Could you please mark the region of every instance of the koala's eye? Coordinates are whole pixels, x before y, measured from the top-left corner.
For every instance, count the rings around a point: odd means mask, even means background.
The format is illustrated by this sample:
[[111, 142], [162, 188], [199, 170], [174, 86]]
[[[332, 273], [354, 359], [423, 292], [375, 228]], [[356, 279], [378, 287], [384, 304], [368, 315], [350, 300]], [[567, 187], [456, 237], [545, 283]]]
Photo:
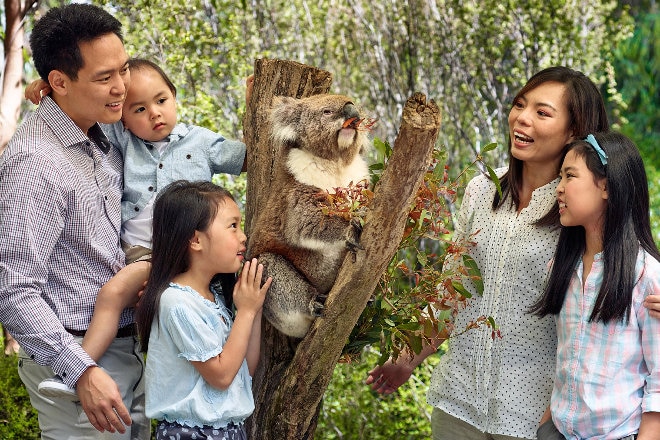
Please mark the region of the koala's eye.
[[332, 115], [334, 113], [333, 109], [329, 108], [327, 108], [323, 110], [323, 114], [326, 115]]

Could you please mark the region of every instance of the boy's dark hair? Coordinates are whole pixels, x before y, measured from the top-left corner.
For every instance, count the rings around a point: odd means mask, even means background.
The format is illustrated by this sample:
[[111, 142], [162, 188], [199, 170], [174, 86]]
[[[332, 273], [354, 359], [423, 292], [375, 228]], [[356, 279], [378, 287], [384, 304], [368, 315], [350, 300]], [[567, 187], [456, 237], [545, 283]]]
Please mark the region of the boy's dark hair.
[[[565, 152], [572, 151], [579, 157], [584, 158], [587, 167], [594, 175], [595, 181], [606, 178], [607, 202], [603, 228], [603, 280], [589, 320], [607, 322], [614, 320], [628, 323], [632, 302], [632, 290], [637, 281], [635, 274], [637, 257], [641, 247], [660, 262], [660, 254], [653, 240], [650, 223], [648, 183], [642, 159], [635, 144], [624, 135], [617, 133], [602, 133], [594, 135], [598, 143], [608, 156], [607, 164], [603, 165], [594, 148], [584, 140], [571, 142]], [[581, 226], [562, 227], [550, 276], [542, 297], [531, 309], [538, 315], [558, 314], [562, 308], [572, 275], [585, 249], [585, 229]]]
[[[609, 131], [609, 125], [603, 99], [598, 89], [592, 81], [581, 72], [562, 66], [553, 66], [540, 71], [533, 75], [512, 100], [512, 107], [517, 102], [519, 98], [539, 86], [547, 82], [556, 82], [565, 85], [567, 103], [570, 119], [569, 127], [573, 133], [575, 139], [585, 138], [588, 133]], [[496, 191], [492, 204], [492, 210], [498, 210], [510, 196], [510, 205], [519, 209], [520, 199], [519, 191], [522, 185], [522, 174], [523, 162], [511, 155], [511, 139], [509, 139], [509, 166], [507, 171], [500, 179], [502, 198]], [[555, 226], [559, 224], [558, 205], [555, 203], [549, 212], [536, 222], [537, 226]]]
[[128, 64], [130, 71], [136, 71], [148, 69], [152, 69], [158, 73], [162, 78], [175, 98], [176, 96], [176, 87], [167, 75], [160, 66], [150, 60], [138, 58], [130, 58]]
[[62, 71], [73, 80], [77, 79], [79, 70], [83, 67], [83, 59], [78, 45], [82, 42], [87, 42], [108, 34], [115, 34], [123, 41], [121, 31], [121, 23], [114, 17], [106, 11], [95, 5], [76, 3], [50, 9], [35, 24], [30, 37], [30, 44], [35, 67], [41, 78], [48, 83], [48, 74], [54, 70]]
[[[157, 196], [153, 209], [152, 264], [148, 281], [140, 305], [136, 311], [136, 320], [142, 351], [147, 351], [152, 322], [157, 319], [160, 297], [172, 279], [189, 268], [189, 244], [196, 231], [206, 231], [211, 224], [221, 206], [229, 200], [234, 200], [231, 194], [225, 189], [207, 181], [191, 182], [179, 179], [165, 187]], [[216, 275], [212, 282], [219, 281], [227, 308], [231, 309], [235, 274], [220, 274], [223, 276]]]

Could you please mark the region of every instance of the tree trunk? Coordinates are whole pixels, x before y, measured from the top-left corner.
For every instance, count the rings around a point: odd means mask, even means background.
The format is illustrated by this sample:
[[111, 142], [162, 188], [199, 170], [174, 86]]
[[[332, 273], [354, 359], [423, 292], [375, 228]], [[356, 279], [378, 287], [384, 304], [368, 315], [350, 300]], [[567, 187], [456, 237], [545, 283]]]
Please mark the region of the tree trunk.
[[3, 42], [5, 58], [0, 97], [0, 155], [3, 152], [10, 138], [16, 130], [23, 93], [23, 56], [24, 34], [23, 21], [30, 8], [35, 4], [37, 0], [5, 0], [5, 37]]
[[[417, 93], [405, 103], [399, 134], [394, 144], [394, 152], [375, 190], [375, 194], [361, 237], [362, 250], [347, 256], [327, 300], [323, 317], [316, 320], [306, 337], [302, 341], [284, 337], [264, 320], [261, 361], [253, 383], [256, 406], [254, 413], [247, 423], [249, 438], [257, 440], [313, 439], [322, 398], [348, 337], [374, 290], [378, 281], [401, 241], [409, 207], [430, 163], [431, 155], [439, 132], [440, 120], [439, 109], [433, 101], [427, 102], [424, 95]], [[276, 153], [268, 145], [269, 127], [267, 116], [273, 94], [301, 97], [328, 91], [330, 83], [330, 73], [292, 62], [258, 60], [255, 65], [255, 80], [253, 96], [244, 120], [245, 141], [248, 147], [248, 201], [246, 225], [250, 224], [253, 214], [266, 199]]]

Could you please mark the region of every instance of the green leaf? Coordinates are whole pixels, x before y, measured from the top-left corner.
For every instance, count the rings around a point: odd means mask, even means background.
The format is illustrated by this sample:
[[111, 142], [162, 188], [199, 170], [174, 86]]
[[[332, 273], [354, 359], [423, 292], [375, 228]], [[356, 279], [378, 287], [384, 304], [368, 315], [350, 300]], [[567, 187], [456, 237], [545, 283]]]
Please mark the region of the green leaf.
[[415, 354], [419, 354], [422, 350], [422, 340], [421, 336], [413, 335], [409, 337], [409, 342]]
[[452, 285], [456, 291], [458, 291], [463, 297], [467, 298], [471, 298], [473, 296], [472, 295], [460, 282], [456, 281], [452, 281]]
[[417, 322], [408, 322], [410, 323], [401, 324], [397, 326], [398, 329], [404, 331], [402, 330], [414, 331], [419, 330], [421, 326], [421, 324]]
[[475, 260], [468, 254], [464, 254], [462, 257], [464, 266], [465, 266], [472, 281], [476, 289], [478, 294], [482, 295], [483, 293], [484, 287], [481, 274], [477, 264]]
[[488, 144], [481, 149], [481, 152], [484, 153], [491, 151], [497, 148], [498, 146], [499, 145], [495, 142], [493, 142]]
[[495, 172], [490, 166], [486, 165], [486, 167], [490, 176], [491, 180], [495, 183], [500, 199], [502, 196], [502, 192], [500, 182]]
[[420, 265], [424, 267], [426, 266], [428, 262], [428, 258], [426, 253], [422, 251], [417, 253], [417, 259]]

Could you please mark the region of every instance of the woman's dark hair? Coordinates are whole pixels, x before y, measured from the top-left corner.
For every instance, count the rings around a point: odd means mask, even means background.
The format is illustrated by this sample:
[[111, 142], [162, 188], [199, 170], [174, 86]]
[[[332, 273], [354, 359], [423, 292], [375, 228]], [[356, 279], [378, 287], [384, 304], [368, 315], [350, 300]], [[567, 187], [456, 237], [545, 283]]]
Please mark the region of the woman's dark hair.
[[[555, 82], [565, 85], [566, 89], [566, 103], [570, 117], [569, 127], [575, 139], [580, 139], [591, 133], [609, 131], [609, 125], [603, 99], [596, 85], [586, 76], [581, 72], [562, 66], [555, 66], [540, 71], [531, 77], [513, 99], [512, 106], [523, 96], [544, 83]], [[492, 204], [492, 209], [497, 211], [510, 197], [510, 204], [518, 209], [520, 204], [520, 190], [522, 186], [522, 177], [523, 161], [511, 156], [511, 146], [512, 139], [509, 139], [509, 166], [507, 171], [500, 179], [502, 198], [496, 191]], [[559, 224], [558, 205], [555, 203], [549, 212], [535, 223], [539, 226], [554, 226]]]
[[151, 69], [157, 72], [162, 78], [171, 92], [176, 98], [176, 87], [167, 75], [160, 66], [150, 60], [138, 58], [131, 58], [128, 62], [129, 70], [134, 71], [144, 70]]
[[30, 44], [34, 65], [41, 78], [48, 83], [48, 74], [54, 70], [62, 71], [73, 80], [77, 80], [79, 71], [83, 66], [84, 62], [79, 46], [81, 42], [88, 42], [108, 34], [115, 34], [122, 42], [121, 24], [117, 19], [100, 7], [88, 4], [73, 3], [65, 6], [52, 8], [45, 13], [35, 24], [30, 37]]
[[[206, 231], [211, 224], [222, 204], [229, 200], [234, 200], [231, 194], [225, 189], [207, 181], [193, 182], [180, 180], [167, 185], [157, 197], [153, 209], [152, 265], [148, 281], [140, 305], [136, 311], [136, 321], [143, 351], [147, 351], [152, 322], [158, 318], [158, 308], [161, 295], [175, 276], [186, 271], [189, 267], [189, 244], [196, 231]], [[235, 274], [226, 274], [221, 280], [225, 305], [231, 309]], [[218, 276], [213, 280], [218, 282]]]
[[[594, 148], [584, 140], [572, 141], [565, 152], [572, 151], [579, 157], [584, 158], [587, 167], [594, 175], [595, 182], [606, 178], [605, 186], [608, 195], [603, 227], [603, 280], [589, 320], [607, 322], [614, 320], [628, 322], [632, 301], [632, 290], [637, 281], [635, 274], [636, 260], [641, 247], [660, 262], [660, 253], [653, 240], [650, 223], [648, 183], [642, 159], [636, 146], [631, 140], [619, 133], [602, 133], [593, 135], [609, 158], [604, 166]], [[532, 311], [539, 316], [560, 313], [572, 276], [585, 249], [585, 229], [581, 226], [562, 227], [548, 283], [540, 300], [532, 306]]]

